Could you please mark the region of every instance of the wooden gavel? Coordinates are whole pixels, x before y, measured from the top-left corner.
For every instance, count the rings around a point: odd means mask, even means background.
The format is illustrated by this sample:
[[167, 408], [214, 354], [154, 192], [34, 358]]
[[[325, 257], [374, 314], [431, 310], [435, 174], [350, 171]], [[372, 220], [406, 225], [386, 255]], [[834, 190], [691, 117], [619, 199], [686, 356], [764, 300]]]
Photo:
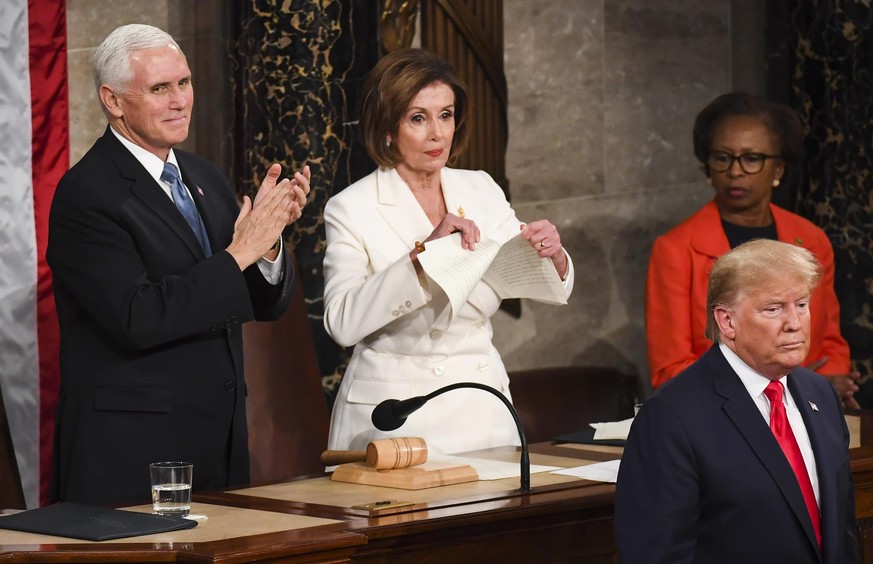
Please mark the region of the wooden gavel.
[[365, 461], [369, 466], [379, 470], [405, 468], [422, 464], [426, 462], [428, 453], [425, 439], [416, 437], [400, 437], [394, 438], [374, 440], [368, 444], [366, 451], [351, 451], [327, 450], [322, 453], [320, 458], [322, 463], [329, 466], [351, 462]]

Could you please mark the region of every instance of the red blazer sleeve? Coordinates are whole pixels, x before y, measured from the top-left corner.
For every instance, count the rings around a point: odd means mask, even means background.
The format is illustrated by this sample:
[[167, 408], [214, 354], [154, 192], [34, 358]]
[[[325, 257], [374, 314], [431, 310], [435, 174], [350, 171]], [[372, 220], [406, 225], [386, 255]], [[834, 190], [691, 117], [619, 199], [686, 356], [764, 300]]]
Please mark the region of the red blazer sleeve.
[[652, 249], [649, 264], [646, 287], [645, 315], [647, 350], [652, 386], [656, 388], [680, 372], [696, 360], [699, 355], [693, 349], [691, 309], [690, 246], [663, 236], [657, 238]]
[[[829, 241], [819, 259], [824, 267], [824, 273], [816, 293], [821, 298], [822, 310], [821, 314], [823, 329], [821, 333], [821, 339], [818, 339], [813, 329], [812, 340], [814, 344], [821, 343], [821, 356], [825, 356], [829, 359], [822, 367], [817, 370], [820, 374], [848, 374], [851, 369], [851, 363], [849, 357], [849, 345], [840, 332], [840, 306], [834, 287], [834, 252]], [[820, 357], [812, 358], [815, 351], [811, 346], [807, 363]]]

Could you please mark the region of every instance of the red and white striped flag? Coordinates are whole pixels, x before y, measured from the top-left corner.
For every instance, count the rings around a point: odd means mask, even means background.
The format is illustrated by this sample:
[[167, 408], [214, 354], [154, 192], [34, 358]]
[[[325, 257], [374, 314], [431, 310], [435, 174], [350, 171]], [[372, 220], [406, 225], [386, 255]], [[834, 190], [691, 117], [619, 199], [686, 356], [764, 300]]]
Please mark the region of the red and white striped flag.
[[45, 260], [50, 205], [56, 185], [69, 166], [69, 146], [66, 20], [65, 0], [1, 0], [0, 5], [0, 382], [28, 508], [44, 504], [47, 499], [50, 472], [54, 414], [59, 380], [58, 355], [58, 328], [49, 270]]

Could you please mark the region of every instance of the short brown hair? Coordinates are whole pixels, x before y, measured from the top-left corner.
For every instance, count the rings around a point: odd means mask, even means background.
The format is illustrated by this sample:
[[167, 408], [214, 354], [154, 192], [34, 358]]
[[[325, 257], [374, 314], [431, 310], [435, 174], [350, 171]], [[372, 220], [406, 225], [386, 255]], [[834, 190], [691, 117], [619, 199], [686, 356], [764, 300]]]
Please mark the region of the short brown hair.
[[434, 83], [444, 83], [452, 89], [454, 94], [454, 104], [455, 130], [451, 149], [450, 160], [454, 158], [466, 148], [469, 140], [469, 132], [466, 118], [469, 100], [466, 88], [456, 76], [453, 67], [432, 53], [423, 49], [411, 48], [395, 51], [380, 59], [371, 72], [363, 88], [359, 118], [360, 138], [369, 155], [380, 167], [387, 168], [394, 167], [402, 161], [395, 145], [389, 146], [385, 143], [387, 136], [396, 137], [401, 120], [413, 98], [424, 88]]
[[744, 291], [751, 290], [769, 281], [793, 275], [802, 279], [812, 293], [822, 277], [822, 266], [809, 250], [793, 244], [764, 239], [756, 239], [740, 245], [719, 258], [710, 272], [707, 296], [707, 319], [705, 336], [714, 342], [719, 342], [719, 328], [714, 316], [716, 307], [732, 306]]

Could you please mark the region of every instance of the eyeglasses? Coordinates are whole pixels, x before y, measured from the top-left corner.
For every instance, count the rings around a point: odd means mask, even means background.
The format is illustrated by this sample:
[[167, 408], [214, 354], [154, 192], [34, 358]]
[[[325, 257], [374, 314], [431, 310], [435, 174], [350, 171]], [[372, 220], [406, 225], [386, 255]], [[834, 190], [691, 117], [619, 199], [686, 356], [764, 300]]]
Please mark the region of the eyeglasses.
[[713, 151], [709, 153], [707, 163], [709, 168], [716, 172], [724, 172], [731, 168], [735, 160], [739, 161], [741, 169], [748, 174], [756, 174], [762, 170], [767, 159], [776, 159], [782, 157], [778, 155], [769, 155], [755, 152], [745, 153], [736, 156], [722, 151]]

